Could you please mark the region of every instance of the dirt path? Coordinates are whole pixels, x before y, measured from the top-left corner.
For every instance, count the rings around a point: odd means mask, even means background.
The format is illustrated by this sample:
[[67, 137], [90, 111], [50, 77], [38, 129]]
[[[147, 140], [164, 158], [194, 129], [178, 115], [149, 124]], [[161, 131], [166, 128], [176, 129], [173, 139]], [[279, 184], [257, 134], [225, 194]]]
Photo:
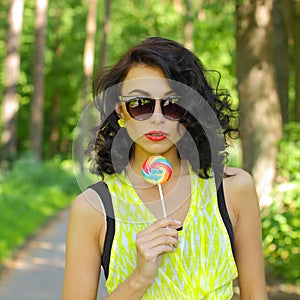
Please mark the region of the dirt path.
[[46, 227], [40, 230], [34, 238], [30, 239], [27, 245], [19, 251], [15, 260], [6, 262], [4, 267], [4, 271], [1, 272], [0, 289], [0, 300], [13, 300], [20, 299], [24, 300], [51, 299], [60, 299], [63, 279], [64, 259], [64, 250], [65, 252], [64, 242], [66, 231], [66, 222], [68, 211], [63, 211], [55, 218], [48, 223]]
[[[57, 300], [61, 299], [64, 271], [65, 249], [65, 240], [67, 228], [67, 222], [69, 211], [68, 209], [61, 212], [34, 236], [34, 238], [30, 239], [26, 246], [18, 252], [17, 256], [14, 260], [6, 262], [0, 275], [0, 300]], [[101, 299], [101, 294], [97, 299]]]
[[[69, 210], [65, 210], [60, 213], [44, 228], [40, 230], [34, 238], [30, 240], [26, 246], [18, 254], [15, 260], [7, 262], [4, 269], [0, 275], [0, 300], [57, 300], [61, 299], [63, 281], [65, 250], [65, 240]], [[300, 287], [278, 284], [268, 284], [269, 300], [300, 300]], [[100, 281], [98, 300], [103, 299], [105, 292], [103, 286], [104, 282]], [[238, 294], [238, 288], [235, 288], [236, 294], [234, 300], [239, 299]]]

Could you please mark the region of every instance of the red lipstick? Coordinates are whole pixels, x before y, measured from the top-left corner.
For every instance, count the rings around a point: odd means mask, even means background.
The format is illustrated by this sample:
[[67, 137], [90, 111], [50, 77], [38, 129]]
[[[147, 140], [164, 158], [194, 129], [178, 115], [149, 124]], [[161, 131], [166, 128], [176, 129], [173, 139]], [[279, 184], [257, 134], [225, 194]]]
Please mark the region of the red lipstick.
[[151, 131], [145, 134], [145, 135], [149, 140], [154, 141], [160, 141], [166, 139], [168, 135], [166, 132], [160, 131]]

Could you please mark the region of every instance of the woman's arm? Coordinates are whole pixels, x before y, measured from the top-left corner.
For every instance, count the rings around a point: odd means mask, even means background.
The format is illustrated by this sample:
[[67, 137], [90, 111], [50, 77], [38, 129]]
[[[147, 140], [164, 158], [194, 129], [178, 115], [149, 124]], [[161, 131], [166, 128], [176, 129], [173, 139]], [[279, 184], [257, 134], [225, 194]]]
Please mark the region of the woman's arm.
[[241, 169], [229, 168], [226, 172], [234, 175], [224, 179], [224, 187], [226, 203], [229, 209], [234, 214], [233, 218], [231, 214], [234, 232], [234, 242], [235, 258], [239, 274], [238, 279], [240, 290], [241, 300], [264, 300], [268, 299], [265, 287], [264, 258], [263, 259], [262, 239], [260, 213], [258, 201], [253, 180], [249, 174]]
[[[96, 300], [97, 294], [100, 272], [101, 258], [101, 248], [103, 248], [105, 233], [105, 223], [104, 214], [98, 212], [102, 209], [94, 204], [100, 199], [95, 199], [96, 193], [88, 191], [78, 196], [72, 205], [69, 220], [66, 247], [66, 261], [63, 293], [62, 300]], [[128, 278], [115, 289], [106, 299], [124, 299], [135, 300], [140, 299], [145, 292], [152, 283], [155, 277], [157, 269], [160, 263], [162, 253], [175, 251], [177, 246], [178, 238], [177, 230], [174, 228], [179, 226], [178, 222], [170, 218], [165, 218], [154, 223], [139, 233], [136, 240], [137, 252], [137, 266], [132, 274], [128, 274]]]
[[83, 300], [96, 299], [100, 272], [101, 256], [99, 244], [99, 234], [101, 229], [105, 224], [104, 216], [91, 205], [86, 198], [87, 194], [83, 193], [76, 198], [71, 207], [69, 219], [66, 243], [66, 259], [63, 292], [62, 300]]

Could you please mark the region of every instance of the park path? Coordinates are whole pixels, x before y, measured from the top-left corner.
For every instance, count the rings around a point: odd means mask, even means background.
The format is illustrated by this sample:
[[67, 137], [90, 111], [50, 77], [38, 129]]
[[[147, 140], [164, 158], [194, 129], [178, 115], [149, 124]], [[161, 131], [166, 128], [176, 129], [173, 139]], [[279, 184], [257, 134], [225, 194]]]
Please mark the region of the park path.
[[[60, 300], [62, 291], [64, 272], [65, 250], [65, 242], [69, 209], [61, 212], [34, 236], [23, 249], [20, 250], [15, 260], [6, 263], [0, 277], [0, 300]], [[103, 298], [103, 295], [98, 295], [99, 300]], [[99, 290], [103, 290], [101, 287]]]
[[[4, 270], [0, 275], [0, 300], [61, 300], [64, 271], [65, 249], [65, 240], [67, 228], [67, 223], [69, 212], [69, 208], [61, 212], [34, 236], [27, 244], [24, 248], [20, 250], [15, 260], [6, 263]], [[300, 300], [300, 287], [277, 284], [268, 285], [269, 300]], [[105, 289], [103, 286], [104, 282], [101, 279], [99, 291], [98, 300], [105, 298]], [[240, 299], [237, 295], [233, 299]]]

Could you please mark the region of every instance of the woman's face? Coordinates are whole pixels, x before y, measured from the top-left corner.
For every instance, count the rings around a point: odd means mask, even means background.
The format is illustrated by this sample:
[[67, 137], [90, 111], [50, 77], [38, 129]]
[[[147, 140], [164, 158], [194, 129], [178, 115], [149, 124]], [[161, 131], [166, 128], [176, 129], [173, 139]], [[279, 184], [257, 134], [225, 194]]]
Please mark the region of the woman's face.
[[[176, 144], [181, 138], [185, 131], [184, 127], [176, 121], [168, 119], [162, 114], [160, 103], [160, 100], [155, 100], [155, 105], [153, 114], [148, 116], [148, 118], [144, 120], [137, 120], [131, 117], [126, 108], [125, 103], [122, 103], [116, 110], [119, 116], [124, 118], [126, 122], [126, 128], [129, 135], [135, 143], [135, 154], [140, 155], [147, 156], [155, 154], [160, 154], [168, 156], [172, 153], [177, 155]], [[121, 86], [121, 96], [144, 96], [161, 99], [170, 96], [175, 96], [174, 92], [170, 86], [161, 69], [152, 67], [147, 65], [140, 64], [131, 67]]]

